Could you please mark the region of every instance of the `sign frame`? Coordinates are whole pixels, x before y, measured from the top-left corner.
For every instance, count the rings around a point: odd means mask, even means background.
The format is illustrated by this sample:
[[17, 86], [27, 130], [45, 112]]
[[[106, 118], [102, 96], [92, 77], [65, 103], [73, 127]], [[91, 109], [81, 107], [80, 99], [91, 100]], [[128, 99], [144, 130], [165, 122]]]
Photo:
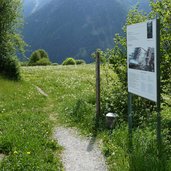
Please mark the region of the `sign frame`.
[[127, 64], [128, 70], [127, 68], [128, 78], [128, 92], [143, 97], [152, 101], [157, 102], [157, 90], [158, 92], [157, 85], [158, 64], [157, 41], [157, 19], [152, 19], [154, 20], [148, 20], [148, 21], [127, 26]]

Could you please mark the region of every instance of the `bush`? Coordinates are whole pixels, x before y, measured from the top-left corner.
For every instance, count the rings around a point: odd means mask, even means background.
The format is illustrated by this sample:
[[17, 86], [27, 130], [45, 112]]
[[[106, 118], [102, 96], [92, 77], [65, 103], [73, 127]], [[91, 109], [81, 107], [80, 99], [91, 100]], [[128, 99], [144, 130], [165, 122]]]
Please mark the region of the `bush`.
[[45, 65], [50, 65], [51, 63], [48, 58], [42, 58], [35, 63], [37, 65], [47, 66]]
[[28, 66], [28, 62], [20, 62], [20, 65], [23, 66]]
[[62, 64], [63, 65], [76, 65], [76, 63], [75, 59], [71, 58], [68, 58], [64, 60]]
[[87, 63], [83, 60], [75, 60], [77, 65], [85, 64]]
[[42, 49], [37, 49], [39, 50], [34, 51], [31, 56], [28, 64], [29, 65], [33, 66], [34, 65], [50, 65], [51, 63], [49, 59], [49, 57], [47, 53], [48, 52], [44, 52], [46, 51]]
[[20, 67], [18, 59], [15, 57], [7, 57], [5, 58], [1, 58], [0, 63], [1, 63], [0, 68], [2, 74], [7, 77], [14, 80], [19, 80], [20, 78]]

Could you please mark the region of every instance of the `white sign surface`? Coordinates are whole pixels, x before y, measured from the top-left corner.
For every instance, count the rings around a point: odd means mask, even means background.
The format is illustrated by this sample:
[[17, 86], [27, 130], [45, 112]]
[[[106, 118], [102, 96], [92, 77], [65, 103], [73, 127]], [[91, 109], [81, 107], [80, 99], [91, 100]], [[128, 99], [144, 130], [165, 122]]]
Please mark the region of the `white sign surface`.
[[157, 70], [156, 62], [157, 58], [156, 53], [157, 55], [156, 43], [157, 39], [156, 30], [157, 21], [155, 20], [152, 20], [145, 22], [131, 25], [127, 26], [127, 55], [128, 77], [128, 92], [135, 94], [148, 99], [156, 102], [157, 100], [157, 74], [156, 70]]

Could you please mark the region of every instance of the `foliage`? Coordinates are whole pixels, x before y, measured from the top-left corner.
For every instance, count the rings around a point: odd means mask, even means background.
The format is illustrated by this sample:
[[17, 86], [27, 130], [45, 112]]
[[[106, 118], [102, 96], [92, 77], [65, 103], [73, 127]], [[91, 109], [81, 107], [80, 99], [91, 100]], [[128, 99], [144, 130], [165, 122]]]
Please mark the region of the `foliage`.
[[70, 58], [65, 59], [62, 64], [63, 65], [75, 65], [76, 63], [75, 59], [70, 57]]
[[30, 58], [29, 61], [28, 65], [50, 65], [51, 63], [48, 56], [47, 52], [44, 51], [46, 50], [40, 49], [37, 50], [32, 53]]
[[108, 167], [110, 171], [118, 171], [122, 170], [126, 171], [129, 170], [129, 156], [127, 152], [128, 152], [128, 139], [127, 141], [128, 134], [127, 127], [124, 125], [118, 129], [115, 129], [114, 131], [110, 133], [108, 132], [104, 132], [101, 136], [101, 137], [103, 141], [102, 151], [106, 158], [107, 164], [108, 162]]
[[[128, 25], [145, 21], [145, 20], [155, 18], [157, 13], [159, 14], [161, 26], [161, 33], [160, 37], [161, 41], [161, 76], [162, 88], [162, 92], [168, 92], [169, 94], [169, 87], [171, 84], [171, 73], [170, 75], [171, 67], [171, 60], [167, 57], [171, 56], [171, 49], [169, 45], [171, 42], [171, 25], [170, 23], [171, 21], [169, 17], [170, 12], [171, 11], [165, 10], [170, 8], [170, 1], [166, 0], [162, 1], [158, 1], [155, 3], [156, 2], [151, 1], [152, 12], [148, 14], [138, 10], [138, 6], [129, 11], [126, 22], [123, 28], [124, 34], [122, 36], [118, 34], [115, 35], [114, 41], [115, 45], [113, 49], [107, 49], [106, 51], [100, 52], [101, 56], [106, 58], [106, 61], [110, 61], [108, 62], [113, 65], [112, 66], [114, 73], [116, 73], [120, 81], [122, 89], [121, 95], [117, 96], [118, 92], [115, 92], [114, 96], [118, 98], [113, 108], [114, 109], [119, 106], [122, 107], [120, 111], [124, 111], [124, 109], [127, 109], [126, 97], [127, 87], [127, 61], [126, 63], [127, 58], [126, 35], [126, 26]], [[155, 109], [155, 103], [149, 101], [138, 97], [134, 97], [134, 105], [133, 107], [135, 111], [137, 111], [134, 115], [134, 119], [135, 121], [134, 126], [138, 126], [141, 122], [141, 118], [139, 117], [140, 113], [143, 118], [148, 118], [149, 113], [156, 110]], [[106, 102], [104, 98], [102, 98], [103, 103], [110, 104], [114, 103], [113, 102], [113, 98], [111, 101], [107, 101]], [[113, 91], [115, 91], [115, 88], [113, 88]], [[162, 98], [162, 102], [166, 102], [163, 100]]]
[[20, 65], [23, 66], [28, 66], [28, 62], [27, 61], [23, 62], [20, 61]]
[[17, 57], [6, 57], [4, 62], [2, 64], [5, 69], [4, 69], [2, 73], [7, 76], [7, 77], [11, 79], [18, 80], [20, 79], [20, 67]]
[[[154, 171], [156, 170], [165, 171], [169, 171], [170, 169], [170, 159], [167, 158], [165, 150], [159, 160], [158, 155], [158, 153], [156, 139], [156, 133], [155, 129], [149, 128], [148, 127], [143, 129], [137, 129], [133, 131], [133, 144], [132, 148], [130, 148], [129, 143], [127, 126], [123, 124], [122, 126], [116, 128], [112, 133], [108, 134], [104, 133], [102, 136], [103, 142], [104, 144], [102, 149], [107, 161], [109, 165], [109, 170], [113, 171], [128, 170], [135, 171], [139, 170], [143, 171], [150, 170]], [[166, 140], [164, 137], [163, 141], [163, 145], [169, 150], [168, 145]]]
[[[148, 19], [152, 19], [156, 17], [158, 15], [160, 19], [161, 30], [160, 33], [161, 45], [160, 43], [161, 61], [161, 72], [162, 90], [166, 92], [165, 86], [166, 86], [170, 85], [171, 79], [171, 73], [170, 75], [171, 67], [171, 59], [168, 57], [171, 56], [171, 45], [170, 47], [171, 41], [171, 28], [170, 11], [171, 5], [169, 0], [165, 0], [161, 1], [156, 1], [158, 2], [151, 1], [151, 3], [152, 11], [148, 14], [144, 13], [143, 11], [139, 11], [137, 7], [129, 11], [127, 18], [127, 20], [123, 28], [123, 30], [126, 34], [126, 26], [132, 24], [142, 22]], [[113, 65], [114, 72], [116, 72], [125, 85], [124, 86], [126, 89], [126, 56], [127, 52], [126, 45], [126, 36], [121, 36], [117, 34], [116, 33], [114, 40], [115, 44], [114, 48], [110, 50], [106, 50], [106, 54], [109, 59], [110, 63], [114, 64]]]
[[101, 78], [101, 115], [107, 114], [108, 112], [117, 113], [119, 116], [119, 120], [127, 120], [127, 108], [124, 106], [127, 106], [127, 92], [123, 89], [122, 88], [123, 86], [119, 79], [118, 75], [115, 73], [113, 73], [113, 71], [110, 65], [105, 64], [101, 66], [101, 73], [102, 71]]
[[[135, 96], [133, 98], [133, 114], [132, 112], [133, 120], [133, 138], [133, 142], [134, 148], [131, 154], [127, 153], [126, 150], [128, 148], [120, 149], [120, 146], [116, 149], [112, 151], [113, 147], [115, 147], [114, 138], [117, 142], [118, 137], [112, 138], [113, 133], [108, 139], [111, 139], [111, 143], [104, 144], [105, 150], [104, 152], [109, 159], [108, 161], [111, 166], [111, 170], [170, 170], [170, 158], [171, 135], [169, 130], [171, 126], [170, 122], [171, 118], [166, 118], [168, 117], [167, 113], [169, 113], [170, 109], [170, 96], [166, 95], [170, 92], [171, 78], [170, 72], [171, 62], [169, 56], [170, 56], [171, 46], [169, 46], [171, 42], [171, 29], [170, 10], [168, 13], [168, 9], [170, 9], [170, 1], [166, 0], [161, 1], [156, 1], [158, 2], [151, 1], [152, 11], [148, 14], [144, 13], [143, 11], [139, 11], [137, 7], [129, 11], [126, 22], [123, 28], [124, 35], [116, 34], [114, 39], [115, 45], [113, 49], [108, 49], [104, 51], [100, 52], [101, 58], [106, 58], [104, 67], [106, 71], [106, 78], [103, 77], [101, 84], [102, 84], [101, 99], [102, 113], [111, 112], [115, 112], [116, 111], [119, 115], [119, 121], [118, 125], [124, 124], [123, 121], [127, 121], [127, 66], [126, 62], [127, 58], [126, 35], [126, 26], [132, 24], [142, 22], [146, 20], [155, 18], [158, 12], [160, 20], [161, 26], [161, 31], [160, 35], [161, 43], [161, 63], [162, 99], [162, 114], [163, 118], [162, 122], [163, 148], [162, 155], [159, 160], [158, 156], [158, 151], [156, 141], [155, 131], [156, 127], [156, 104], [148, 100]], [[112, 68], [115, 74], [116, 73], [119, 80], [113, 79], [109, 73]], [[115, 154], [118, 149], [120, 154], [121, 154], [121, 158], [116, 162]], [[114, 133], [120, 132], [118, 136], [122, 135], [120, 131], [123, 128], [118, 127], [118, 130], [115, 130]], [[124, 139], [125, 143], [127, 144], [129, 140]], [[121, 161], [124, 161], [124, 163], [120, 164]], [[106, 79], [106, 83], [102, 82]]]
[[[19, 79], [19, 73], [18, 66], [16, 58], [14, 63], [13, 61], [13, 65], [9, 64], [10, 65], [5, 64], [9, 61], [11, 64], [13, 60], [13, 59], [8, 60], [10, 59], [8, 58], [12, 58], [19, 52], [24, 53], [24, 49], [25, 45], [24, 40], [23, 42], [20, 32], [19, 34], [19, 29], [22, 25], [21, 8], [21, 1], [19, 0], [1, 0], [0, 3], [0, 64], [1, 62], [0, 69], [0, 73], [5, 75], [13, 79]], [[14, 73], [13, 74], [11, 73], [9, 68], [6, 68], [12, 66], [13, 68]], [[15, 66], [15, 70], [14, 68]]]
[[36, 63], [36, 65], [41, 65], [45, 66], [46, 65], [50, 65], [51, 63], [49, 59], [47, 58], [43, 58], [39, 59]]
[[171, 67], [171, 57], [170, 59], [171, 53], [171, 17], [170, 19], [171, 13], [171, 4], [169, 0], [165, 0], [159, 1], [159, 0], [155, 3], [151, 1], [152, 12], [149, 15], [150, 18], [154, 18], [157, 15], [159, 17], [160, 21], [160, 44], [161, 62], [161, 66], [160, 70], [161, 72], [162, 90], [164, 92], [168, 92], [167, 89], [164, 89], [166, 85], [167, 88], [171, 83], [171, 73], [170, 75]]
[[87, 131], [91, 132], [92, 130], [94, 118], [94, 112], [93, 105], [90, 103], [89, 103], [82, 99], [78, 99], [76, 102], [76, 103], [71, 110], [70, 114], [70, 118], [71, 122], [76, 123], [82, 128], [87, 127]]
[[76, 65], [86, 64], [87, 63], [83, 60], [78, 60], [80, 59], [76, 60], [74, 61], [76, 61]]
[[99, 55], [101, 64], [102, 63], [106, 63], [106, 52], [105, 52], [100, 49], [96, 49], [96, 52], [92, 53], [91, 56], [95, 61], [98, 53]]

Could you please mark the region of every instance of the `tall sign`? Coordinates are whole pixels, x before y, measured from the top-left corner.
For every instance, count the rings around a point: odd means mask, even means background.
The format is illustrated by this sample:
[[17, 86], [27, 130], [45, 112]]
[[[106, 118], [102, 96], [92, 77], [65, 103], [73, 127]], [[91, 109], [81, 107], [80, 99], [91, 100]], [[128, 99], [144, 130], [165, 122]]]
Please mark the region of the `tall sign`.
[[128, 79], [128, 115], [129, 137], [129, 145], [131, 150], [132, 144], [132, 95], [134, 94], [143, 97], [152, 101], [156, 102], [157, 110], [157, 135], [159, 160], [161, 156], [162, 141], [161, 136], [161, 126], [160, 103], [160, 23], [158, 18], [153, 20], [149, 20], [145, 22], [135, 24], [127, 26], [127, 57]]
[[157, 19], [153, 19], [155, 20], [151, 20], [141, 23], [139, 23], [127, 26], [127, 56], [128, 76], [128, 92], [134, 94], [138, 95], [145, 98], [155, 102], [157, 102]]

